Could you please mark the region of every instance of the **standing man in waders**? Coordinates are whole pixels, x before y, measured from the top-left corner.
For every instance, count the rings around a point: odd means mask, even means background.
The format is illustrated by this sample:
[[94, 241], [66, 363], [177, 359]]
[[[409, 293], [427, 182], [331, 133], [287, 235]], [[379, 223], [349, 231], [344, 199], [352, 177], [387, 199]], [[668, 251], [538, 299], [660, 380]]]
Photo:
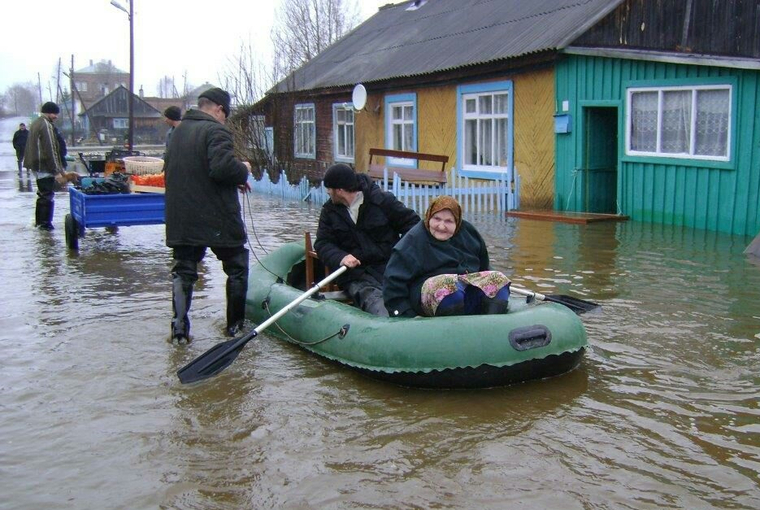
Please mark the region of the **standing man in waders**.
[[171, 323], [171, 342], [178, 345], [189, 343], [190, 322], [188, 316], [191, 304], [193, 287], [198, 277], [197, 266], [209, 248], [221, 262], [227, 277], [226, 287], [227, 319], [225, 333], [233, 337], [241, 330], [245, 316], [245, 304], [248, 282], [249, 254], [245, 246], [247, 237], [237, 193], [248, 189], [247, 181], [251, 165], [235, 158], [233, 147], [233, 136], [225, 124], [230, 112], [230, 95], [220, 88], [211, 88], [198, 97], [198, 108], [189, 110], [173, 132], [166, 154], [165, 173], [165, 201], [166, 245], [173, 249], [172, 288], [173, 317]]
[[31, 124], [24, 155], [25, 166], [36, 174], [37, 196], [35, 215], [35, 226], [42, 230], [54, 230], [53, 224], [55, 179], [58, 175], [63, 180], [64, 168], [60, 154], [60, 149], [53, 122], [57, 119], [60, 109], [54, 102], [47, 102], [42, 105], [40, 116]]

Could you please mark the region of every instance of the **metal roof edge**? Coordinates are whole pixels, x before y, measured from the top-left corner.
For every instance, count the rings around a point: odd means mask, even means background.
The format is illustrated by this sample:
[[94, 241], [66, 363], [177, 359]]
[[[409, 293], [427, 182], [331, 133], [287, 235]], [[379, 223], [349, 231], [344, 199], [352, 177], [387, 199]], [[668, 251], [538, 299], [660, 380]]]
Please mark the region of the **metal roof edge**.
[[712, 55], [667, 52], [647, 50], [621, 49], [598, 47], [575, 47], [569, 46], [560, 51], [564, 53], [585, 56], [593, 56], [634, 60], [642, 60], [669, 63], [734, 68], [750, 70], [760, 70], [760, 63], [757, 59], [738, 57], [727, 57]]

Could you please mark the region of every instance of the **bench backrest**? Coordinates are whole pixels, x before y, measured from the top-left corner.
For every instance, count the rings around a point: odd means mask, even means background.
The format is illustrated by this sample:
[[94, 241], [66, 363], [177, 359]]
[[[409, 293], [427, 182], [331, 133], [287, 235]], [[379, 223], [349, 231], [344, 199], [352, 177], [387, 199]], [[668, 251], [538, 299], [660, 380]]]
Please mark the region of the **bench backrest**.
[[[443, 155], [431, 154], [385, 149], [369, 148], [369, 165], [368, 174], [374, 179], [379, 179], [384, 177], [384, 172], [387, 167], [389, 179], [393, 177], [393, 173], [397, 173], [402, 181], [406, 181], [416, 183], [428, 183], [432, 182], [444, 185], [447, 181], [445, 167], [450, 157]], [[436, 162], [441, 164], [441, 171], [416, 168], [400, 167], [395, 167], [378, 163], [376, 158], [387, 157]]]

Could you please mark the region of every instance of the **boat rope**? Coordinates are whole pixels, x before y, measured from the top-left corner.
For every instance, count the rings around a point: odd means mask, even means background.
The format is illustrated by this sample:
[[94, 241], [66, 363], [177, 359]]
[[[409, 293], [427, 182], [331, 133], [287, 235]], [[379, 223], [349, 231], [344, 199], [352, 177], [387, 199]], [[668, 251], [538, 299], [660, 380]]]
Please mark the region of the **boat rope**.
[[[257, 235], [253, 218], [249, 195], [252, 193], [248, 192], [244, 192], [245, 200], [242, 205], [243, 209], [243, 219], [248, 213], [248, 218], [250, 221], [252, 231], [258, 245], [268, 256], [267, 250], [263, 246]], [[243, 221], [244, 230], [248, 247], [250, 252], [262, 268], [277, 278], [284, 281], [284, 277], [278, 275], [266, 267], [258, 256], [251, 243], [250, 237], [248, 234], [248, 229], [245, 221]]]
[[[350, 328], [350, 324], [344, 324], [339, 330], [339, 331], [322, 339], [311, 342], [305, 342], [297, 339], [288, 334], [276, 321], [273, 325], [292, 342], [302, 346], [312, 346], [320, 344], [336, 337], [343, 338], [347, 335]], [[265, 309], [271, 318], [273, 314], [269, 308], [269, 300], [267, 297], [262, 304]]]

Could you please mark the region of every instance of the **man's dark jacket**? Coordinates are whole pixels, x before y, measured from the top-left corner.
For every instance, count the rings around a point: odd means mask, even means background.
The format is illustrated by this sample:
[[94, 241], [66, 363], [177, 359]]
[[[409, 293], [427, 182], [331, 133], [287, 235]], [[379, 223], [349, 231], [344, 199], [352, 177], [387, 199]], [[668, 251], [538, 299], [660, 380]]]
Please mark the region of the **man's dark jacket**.
[[233, 247], [244, 245], [246, 240], [245, 226], [242, 219], [237, 186], [247, 182], [248, 171], [245, 165], [234, 157], [232, 134], [226, 127], [211, 116], [199, 110], [189, 110], [174, 132], [166, 156], [165, 179], [166, 183], [165, 196], [166, 244], [170, 247], [182, 246]]
[[320, 259], [332, 270], [338, 268], [342, 259], [349, 253], [361, 261], [361, 266], [350, 269], [336, 280], [341, 287], [350, 281], [358, 278], [367, 270], [381, 281], [385, 266], [395, 245], [402, 236], [421, 220], [413, 210], [406, 207], [391, 193], [382, 191], [366, 174], [357, 174], [359, 189], [364, 193], [364, 201], [360, 208], [356, 224], [351, 219], [347, 207], [328, 200], [321, 210], [316, 239], [314, 247]]
[[12, 142], [18, 158], [23, 158], [29, 132], [28, 130], [24, 130], [18, 129], [14, 134]]

